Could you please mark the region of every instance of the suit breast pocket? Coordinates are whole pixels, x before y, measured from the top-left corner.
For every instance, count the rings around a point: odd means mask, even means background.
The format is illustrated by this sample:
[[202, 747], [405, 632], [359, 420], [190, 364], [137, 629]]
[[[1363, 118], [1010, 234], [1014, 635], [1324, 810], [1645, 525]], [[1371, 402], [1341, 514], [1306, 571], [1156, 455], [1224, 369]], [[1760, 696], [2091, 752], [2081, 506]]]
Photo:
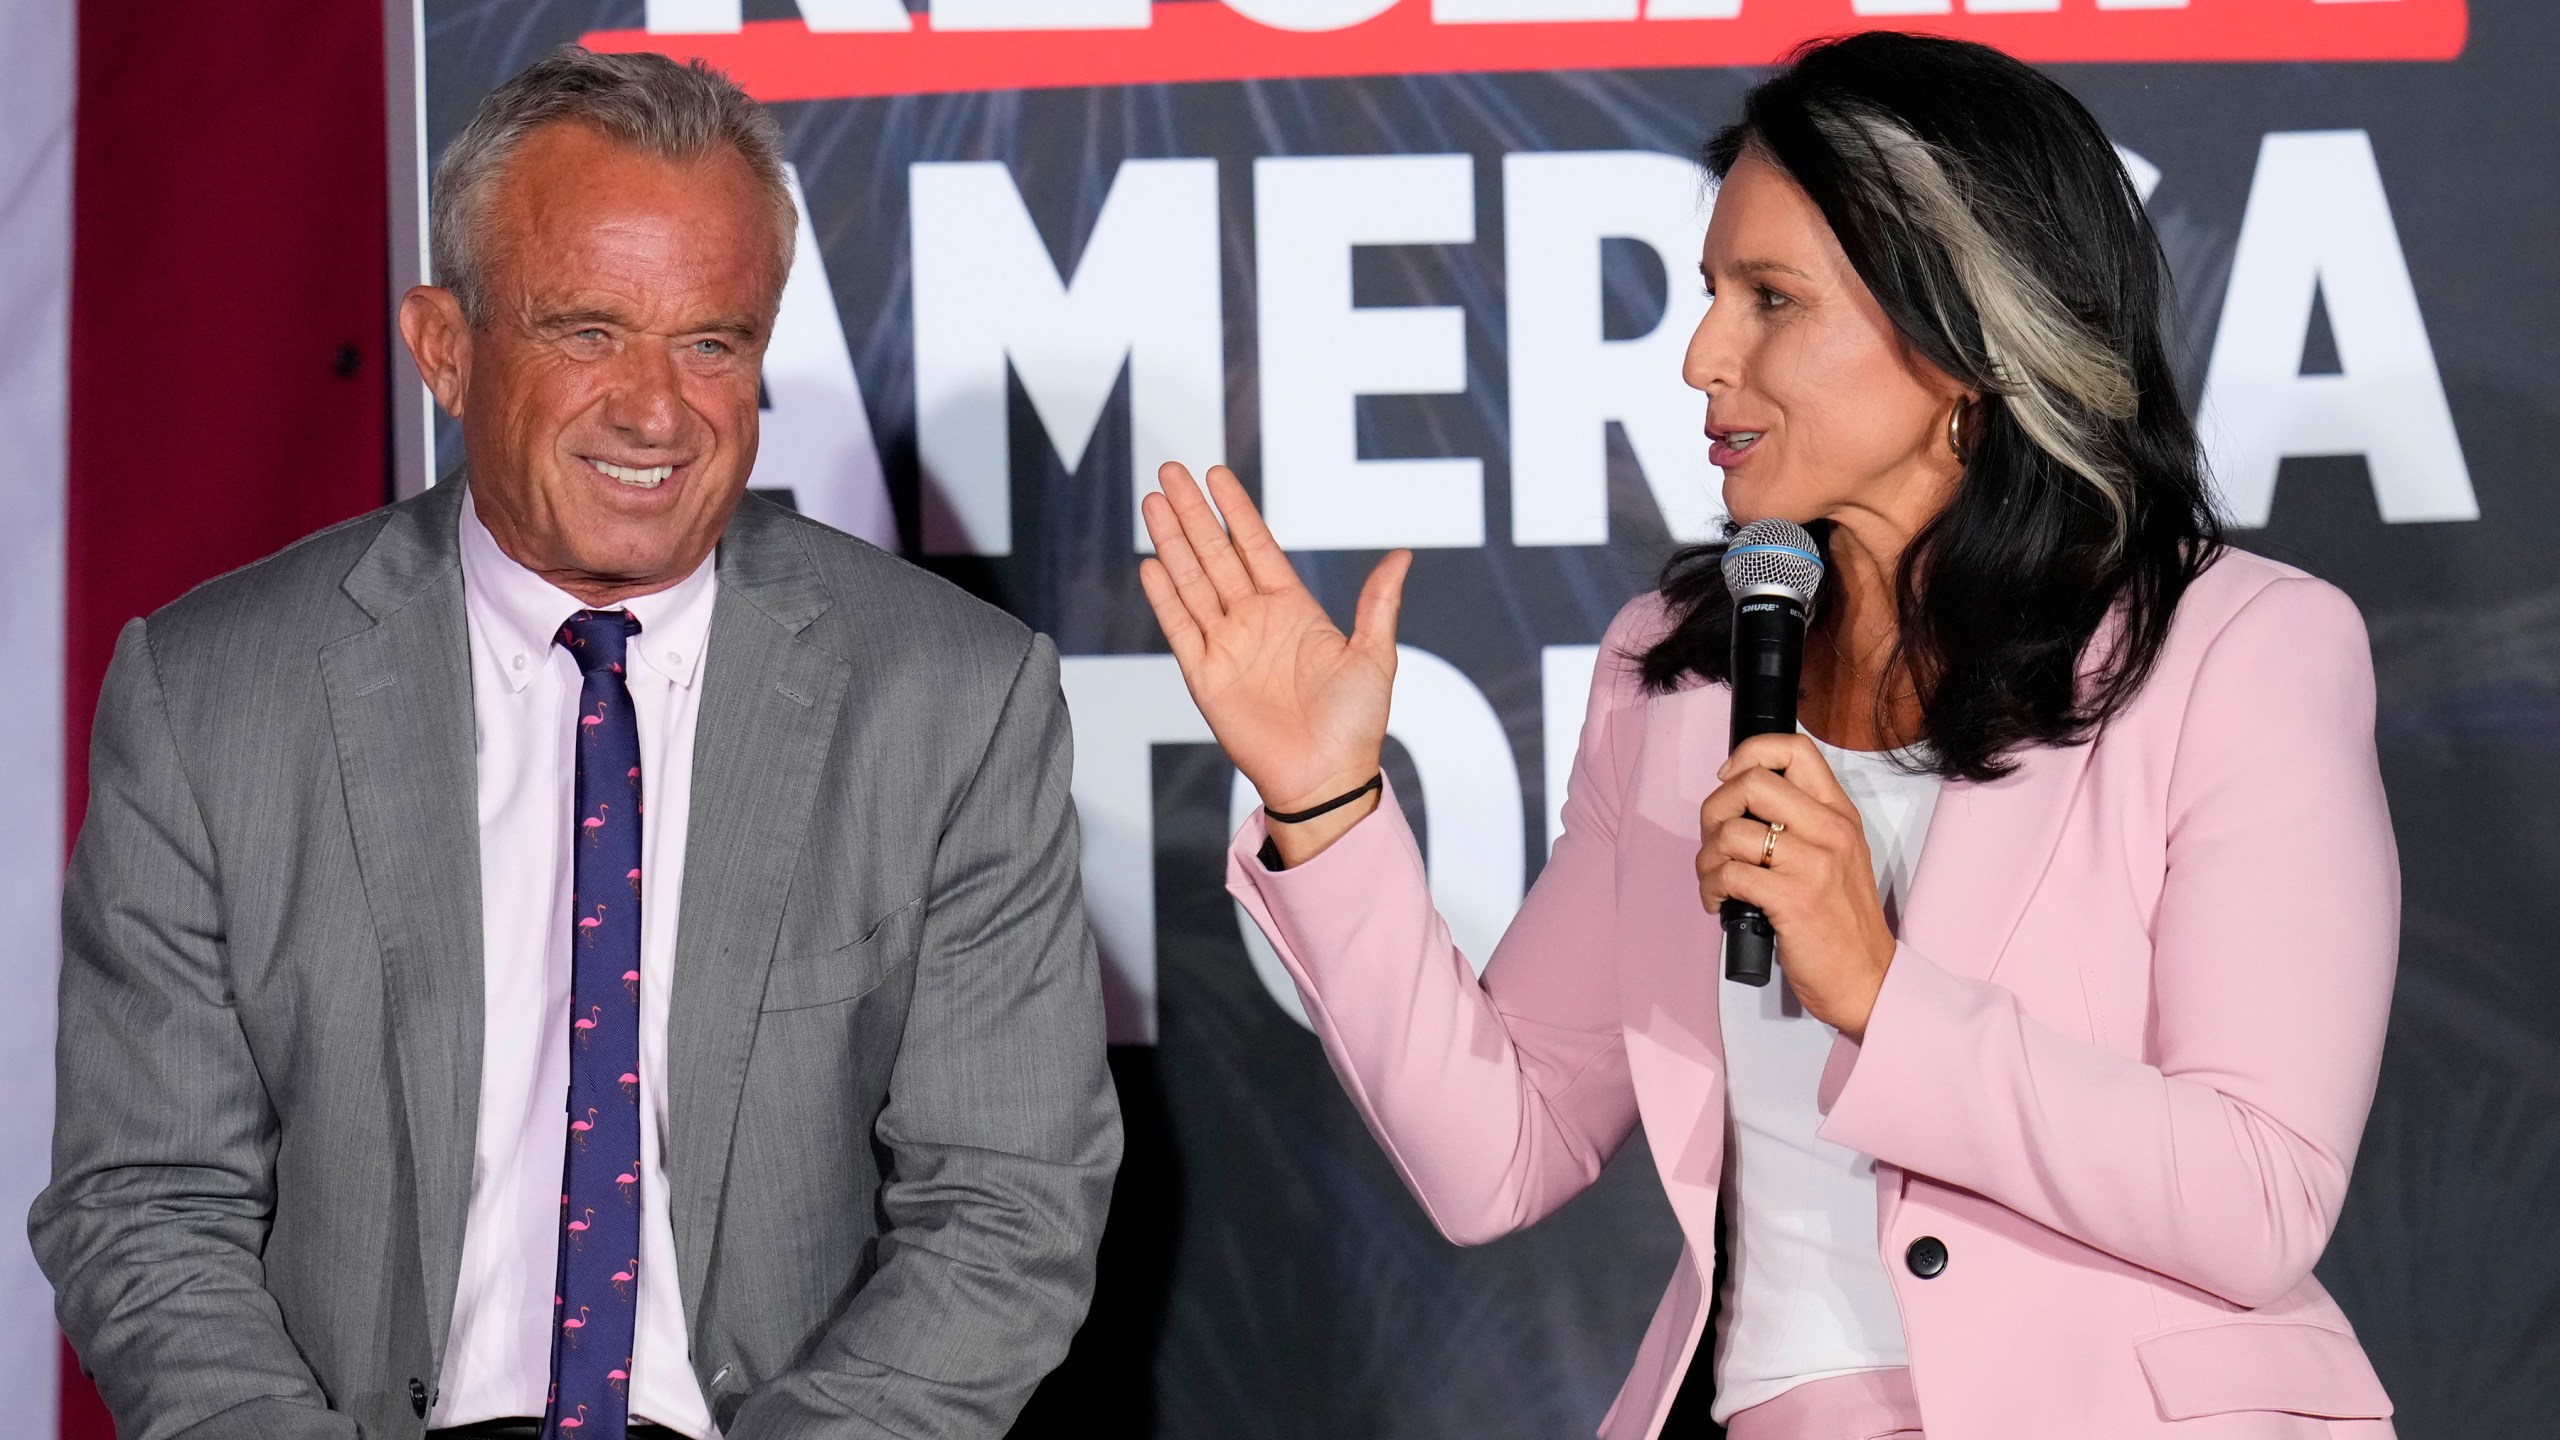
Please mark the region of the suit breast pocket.
[[889, 912], [869, 926], [861, 938], [832, 950], [778, 957], [771, 966], [761, 1009], [768, 1014], [851, 1002], [870, 992], [912, 956], [923, 914], [922, 896]]

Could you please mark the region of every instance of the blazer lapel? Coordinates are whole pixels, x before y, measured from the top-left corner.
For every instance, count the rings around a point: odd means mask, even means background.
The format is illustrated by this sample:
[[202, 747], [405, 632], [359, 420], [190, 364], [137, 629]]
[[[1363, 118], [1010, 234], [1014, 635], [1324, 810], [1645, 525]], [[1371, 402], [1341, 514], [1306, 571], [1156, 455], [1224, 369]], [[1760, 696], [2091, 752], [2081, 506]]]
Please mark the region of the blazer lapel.
[[1989, 979], [2051, 861], [2087, 767], [2094, 741], [2066, 748], [2036, 748], [2021, 753], [2017, 770], [2000, 780], [1982, 783], [1950, 782], [1943, 787], [1933, 815], [1902, 923], [1901, 939], [1945, 969], [1979, 979]]
[[[1622, 980], [1630, 1056], [1647, 1130], [1677, 1207], [1686, 1186], [1711, 1196], [1722, 1160], [1721, 1084], [1699, 1087], [1691, 1076], [1722, 1078], [1720, 932], [1695, 906], [1691, 862], [1699, 845], [1695, 815], [1727, 751], [1728, 690], [1703, 686], [1654, 702], [1627, 814], [1621, 817]], [[1976, 978], [1989, 978], [2052, 858], [2088, 765], [2092, 744], [2029, 750], [2013, 774], [1991, 783], [1948, 783], [1939, 797], [1902, 923], [1901, 938], [1942, 967]], [[1843, 1039], [1822, 1085], [1825, 1109], [1855, 1053]], [[1663, 897], [1686, 897], [1662, 909]]]
[[674, 1239], [688, 1323], [698, 1327], [738, 1107], [784, 901], [812, 815], [817, 786], [852, 670], [849, 662], [801, 637], [831, 600], [793, 529], [797, 522], [766, 502], [749, 497], [723, 537], [694, 758], [682, 905], [669, 1024], [669, 1178]]
[[433, 1361], [441, 1365], [455, 1291], [472, 1174], [483, 1033], [483, 984], [474, 737], [458, 527], [462, 483], [455, 479], [395, 509], [342, 587], [377, 623], [324, 647], [320, 656], [352, 836], [384, 969], [386, 1005], [405, 1131]]
[[1719, 1014], [1723, 988], [1720, 927], [1698, 902], [1695, 861], [1701, 842], [1698, 812], [1728, 751], [1730, 694], [1723, 686], [1697, 686], [1649, 704], [1642, 748], [1619, 822], [1618, 890], [1621, 988], [1628, 1059], [1646, 1132], [1669, 1197], [1697, 1254], [1713, 1255], [1716, 1198], [1724, 1151], [1724, 1059]]

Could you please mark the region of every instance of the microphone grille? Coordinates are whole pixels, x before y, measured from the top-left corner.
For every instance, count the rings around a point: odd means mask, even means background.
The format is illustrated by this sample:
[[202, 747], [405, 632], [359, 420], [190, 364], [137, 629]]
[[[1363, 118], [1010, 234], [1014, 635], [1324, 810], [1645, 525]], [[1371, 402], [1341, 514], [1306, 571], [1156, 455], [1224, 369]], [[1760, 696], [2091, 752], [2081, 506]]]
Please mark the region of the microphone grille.
[[1722, 558], [1722, 570], [1731, 596], [1738, 601], [1754, 594], [1778, 591], [1791, 595], [1799, 604], [1809, 604], [1821, 582], [1824, 566], [1815, 542], [1805, 528], [1784, 519], [1766, 518], [1749, 523], [1732, 537]]

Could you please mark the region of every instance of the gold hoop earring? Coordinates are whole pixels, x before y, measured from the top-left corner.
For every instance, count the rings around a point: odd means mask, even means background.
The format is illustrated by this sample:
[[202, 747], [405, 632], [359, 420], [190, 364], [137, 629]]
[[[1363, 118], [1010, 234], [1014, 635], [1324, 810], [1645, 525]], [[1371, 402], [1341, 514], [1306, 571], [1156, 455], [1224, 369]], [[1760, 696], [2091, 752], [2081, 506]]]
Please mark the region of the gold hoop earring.
[[1961, 420], [1965, 408], [1961, 403], [1951, 410], [1947, 433], [1950, 449], [1956, 459], [1961, 463], [1965, 461], [1966, 457], [1961, 438]]

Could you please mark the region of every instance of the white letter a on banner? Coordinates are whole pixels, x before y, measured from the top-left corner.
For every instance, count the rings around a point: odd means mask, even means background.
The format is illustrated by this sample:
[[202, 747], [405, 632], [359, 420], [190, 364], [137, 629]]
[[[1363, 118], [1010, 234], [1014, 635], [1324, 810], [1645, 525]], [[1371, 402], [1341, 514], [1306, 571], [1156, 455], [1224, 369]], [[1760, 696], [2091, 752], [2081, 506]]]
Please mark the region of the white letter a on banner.
[[[2246, 528], [2268, 523], [2280, 462], [2292, 456], [2362, 455], [2368, 464], [2380, 515], [2391, 523], [2476, 520], [2478, 505], [2369, 139], [2363, 131], [2269, 133], [2263, 142], [2208, 369], [2201, 415], [2204, 438], [2229, 519]], [[2337, 374], [2300, 374], [2315, 301], [2324, 302], [2336, 344]]]

